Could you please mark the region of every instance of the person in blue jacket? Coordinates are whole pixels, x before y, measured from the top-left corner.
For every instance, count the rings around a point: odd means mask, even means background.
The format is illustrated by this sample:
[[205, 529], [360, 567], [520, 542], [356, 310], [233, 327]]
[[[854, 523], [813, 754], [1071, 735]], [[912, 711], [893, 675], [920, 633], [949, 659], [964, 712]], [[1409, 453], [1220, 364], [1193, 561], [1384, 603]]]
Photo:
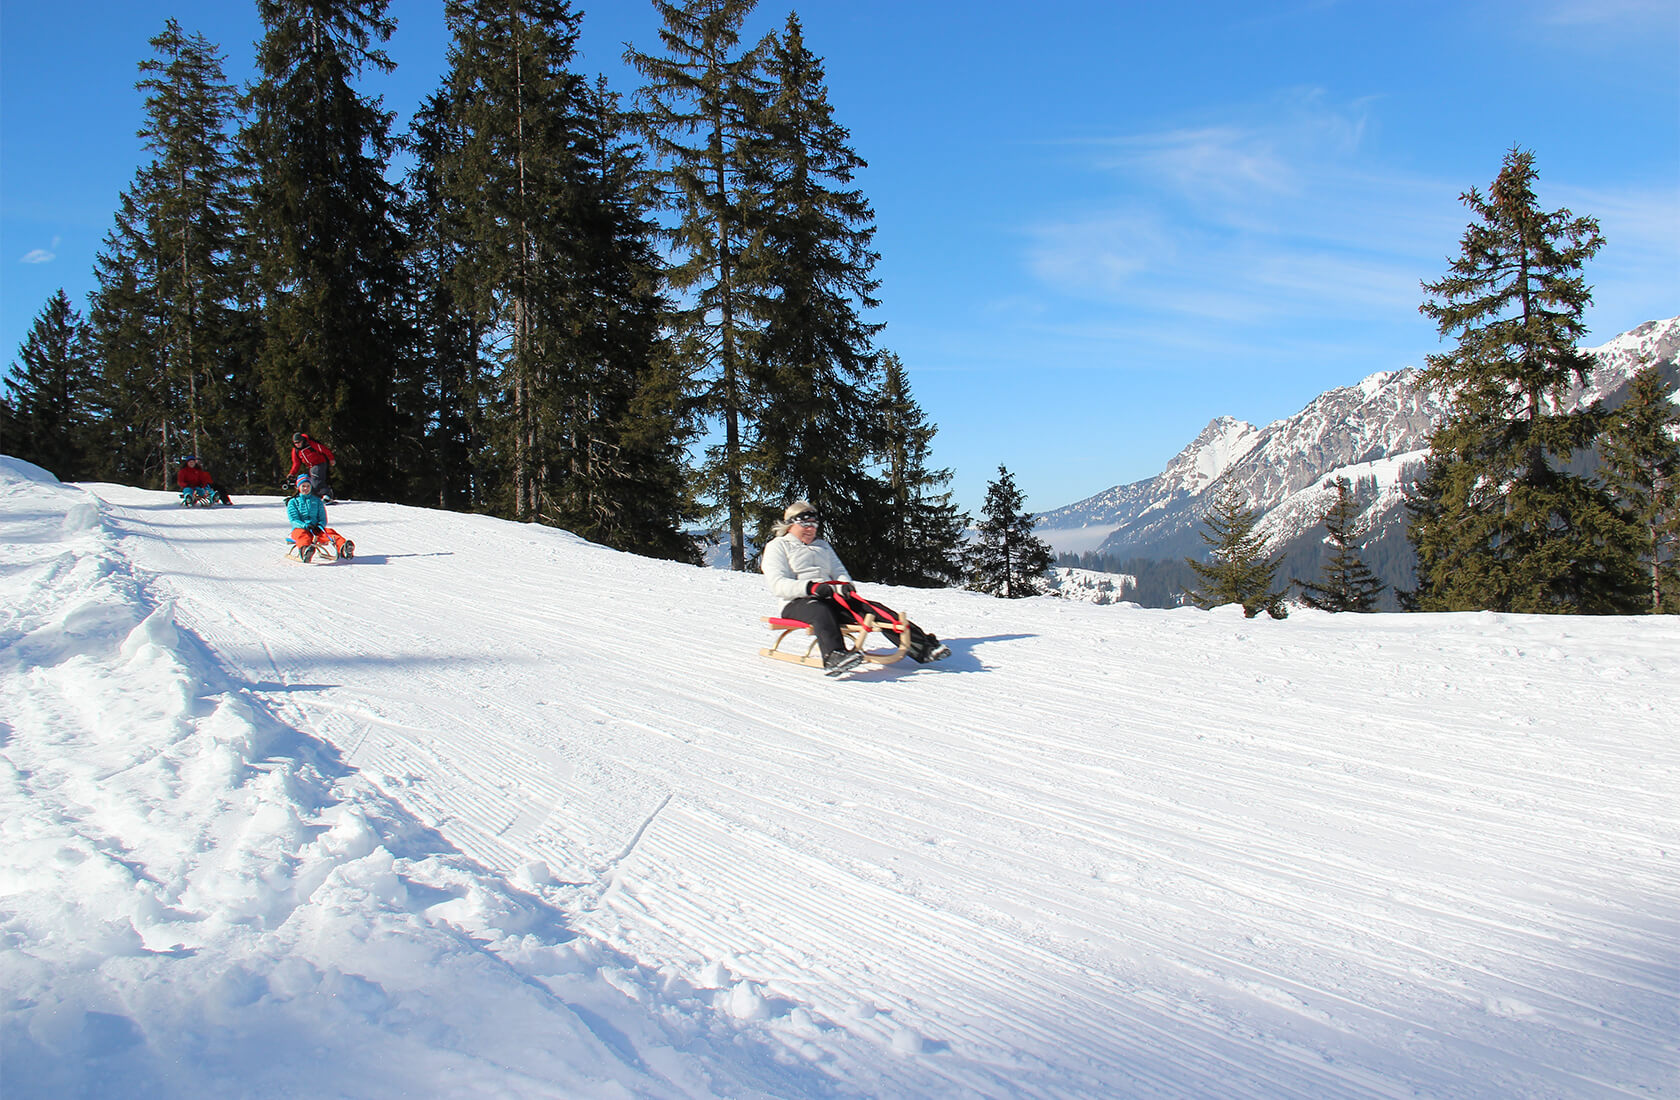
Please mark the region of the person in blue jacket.
[[332, 546], [338, 557], [349, 560], [354, 557], [354, 544], [328, 526], [326, 509], [322, 501], [314, 495], [312, 478], [307, 474], [299, 474], [296, 483], [298, 494], [287, 501], [287, 512], [293, 526], [292, 539], [297, 549], [299, 558], [306, 563], [312, 560], [319, 546], [324, 544]]

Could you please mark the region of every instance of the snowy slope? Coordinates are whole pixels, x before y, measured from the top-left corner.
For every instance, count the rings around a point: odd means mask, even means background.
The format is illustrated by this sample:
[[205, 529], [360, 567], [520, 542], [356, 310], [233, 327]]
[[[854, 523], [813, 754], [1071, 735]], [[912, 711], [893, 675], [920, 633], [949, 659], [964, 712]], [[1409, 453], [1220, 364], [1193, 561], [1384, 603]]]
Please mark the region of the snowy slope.
[[757, 578], [633, 558], [546, 529], [367, 502], [332, 508], [332, 522], [359, 545], [355, 563], [304, 567], [283, 562], [279, 502], [253, 497], [228, 510], [180, 510], [167, 494], [106, 485], [62, 486], [24, 464], [0, 459], [0, 1062], [5, 1096], [1016, 1097], [1623, 1097], [1674, 1093], [1680, 1024], [1680, 743], [1680, 623], [1675, 620], [1293, 614], [1288, 620], [893, 589], [876, 591], [950, 642], [951, 660], [840, 681], [755, 656], [769, 602]]

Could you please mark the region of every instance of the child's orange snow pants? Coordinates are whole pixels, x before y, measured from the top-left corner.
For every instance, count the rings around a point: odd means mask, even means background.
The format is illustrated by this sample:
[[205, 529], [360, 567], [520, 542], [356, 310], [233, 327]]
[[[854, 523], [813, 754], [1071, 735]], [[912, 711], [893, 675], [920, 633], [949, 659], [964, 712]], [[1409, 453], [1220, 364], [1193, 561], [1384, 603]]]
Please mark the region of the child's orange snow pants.
[[331, 528], [325, 528], [319, 536], [314, 536], [305, 528], [300, 527], [292, 529], [292, 540], [299, 550], [314, 544], [330, 544], [335, 552], [341, 552], [345, 541], [344, 537]]

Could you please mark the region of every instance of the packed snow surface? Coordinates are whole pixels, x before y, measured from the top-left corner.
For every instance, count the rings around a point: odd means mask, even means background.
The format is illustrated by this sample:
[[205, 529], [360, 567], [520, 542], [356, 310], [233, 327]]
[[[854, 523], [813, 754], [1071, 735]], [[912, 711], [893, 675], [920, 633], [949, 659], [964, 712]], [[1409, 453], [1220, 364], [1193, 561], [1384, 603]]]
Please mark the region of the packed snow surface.
[[1680, 1091], [1680, 619], [1296, 613], [1286, 620], [899, 589], [873, 591], [947, 640], [954, 656], [927, 668], [904, 662], [843, 681], [757, 656], [771, 603], [759, 578], [643, 560], [535, 526], [361, 501], [331, 508], [332, 524], [358, 544], [354, 562], [304, 566], [285, 562], [280, 502], [242, 496], [233, 508], [182, 510], [172, 494], [102, 484], [71, 487], [9, 458], [0, 462], [0, 1086], [8, 1100], [41, 1097], [1652, 1097]]

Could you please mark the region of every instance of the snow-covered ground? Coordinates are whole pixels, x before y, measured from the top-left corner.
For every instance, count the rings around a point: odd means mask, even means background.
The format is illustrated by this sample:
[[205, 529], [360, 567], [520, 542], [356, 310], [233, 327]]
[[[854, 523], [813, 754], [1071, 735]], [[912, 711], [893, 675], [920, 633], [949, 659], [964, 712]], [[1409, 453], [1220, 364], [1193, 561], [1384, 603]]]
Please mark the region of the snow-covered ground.
[[1049, 570], [1046, 575], [1045, 594], [1062, 599], [1076, 600], [1103, 605], [1126, 603], [1126, 593], [1136, 588], [1136, 576], [1059, 566]]
[[1647, 1097], [1680, 1094], [1680, 619], [1293, 614], [1288, 620], [876, 588], [950, 643], [951, 660], [839, 680], [756, 656], [770, 603], [758, 578], [637, 559], [544, 528], [367, 502], [330, 510], [359, 551], [355, 562], [306, 567], [282, 561], [284, 518], [274, 498], [183, 511], [169, 494], [106, 485], [64, 486], [24, 463], [0, 461], [0, 1093], [23, 1097]]

